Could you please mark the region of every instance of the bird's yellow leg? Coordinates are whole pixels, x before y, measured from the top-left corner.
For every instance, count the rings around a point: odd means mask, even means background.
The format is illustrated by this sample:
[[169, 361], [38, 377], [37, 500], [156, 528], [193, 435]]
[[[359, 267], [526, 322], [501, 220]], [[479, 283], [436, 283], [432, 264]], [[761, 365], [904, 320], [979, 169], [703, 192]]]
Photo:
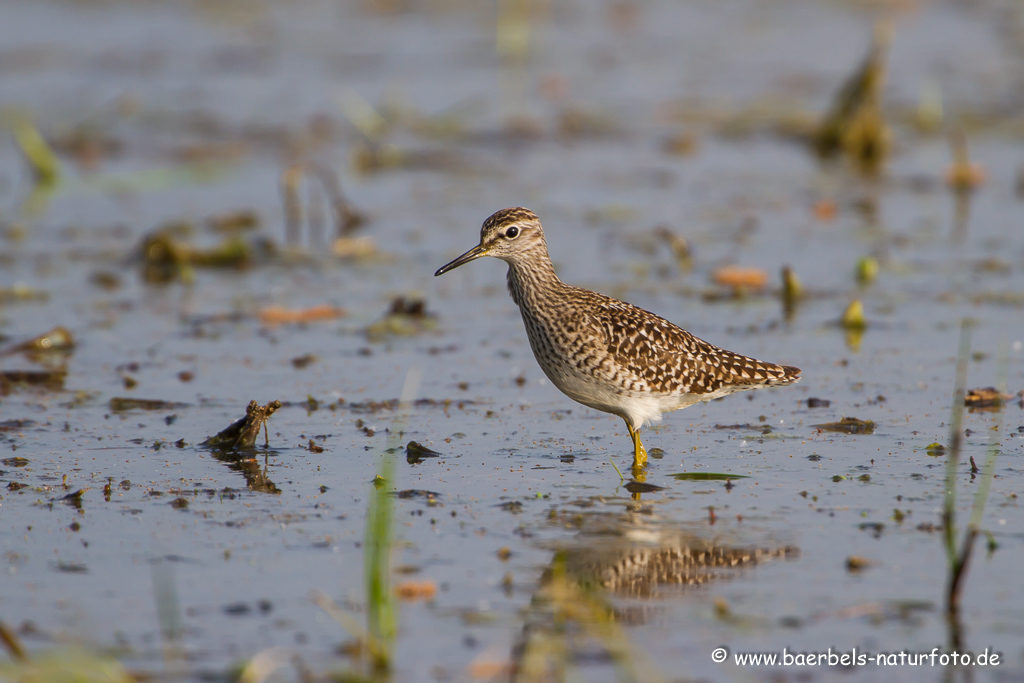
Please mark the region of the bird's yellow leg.
[[647, 453], [641, 441], [639, 434], [639, 430], [634, 430], [631, 425], [627, 421], [627, 428], [634, 445], [634, 461], [632, 465], [634, 476], [646, 465], [647, 459]]

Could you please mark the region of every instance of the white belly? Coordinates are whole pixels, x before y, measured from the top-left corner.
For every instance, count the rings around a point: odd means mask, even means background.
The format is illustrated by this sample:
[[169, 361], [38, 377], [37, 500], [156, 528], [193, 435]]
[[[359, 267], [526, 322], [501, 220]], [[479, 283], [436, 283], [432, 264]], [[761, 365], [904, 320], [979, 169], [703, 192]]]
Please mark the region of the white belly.
[[576, 371], [568, 365], [563, 365], [558, 372], [545, 372], [554, 385], [567, 396], [588, 407], [620, 416], [636, 430], [648, 424], [660, 422], [663, 414], [682, 409], [700, 402], [714, 400], [738, 391], [759, 388], [765, 385], [724, 386], [717, 391], [701, 394], [690, 393], [668, 394], [625, 392], [617, 392], [607, 385]]

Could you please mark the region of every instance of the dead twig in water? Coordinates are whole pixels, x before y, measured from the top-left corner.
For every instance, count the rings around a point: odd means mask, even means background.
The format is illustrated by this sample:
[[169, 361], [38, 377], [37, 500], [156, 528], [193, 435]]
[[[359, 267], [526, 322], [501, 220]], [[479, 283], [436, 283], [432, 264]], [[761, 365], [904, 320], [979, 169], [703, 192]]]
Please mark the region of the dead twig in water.
[[965, 320], [962, 324], [958, 353], [950, 425], [949, 450], [946, 473], [946, 491], [942, 516], [945, 546], [949, 568], [949, 580], [947, 588], [947, 614], [954, 614], [959, 608], [960, 586], [970, 549], [973, 545], [975, 535], [968, 530], [963, 547], [967, 554], [957, 552], [954, 525], [956, 498], [955, 490], [956, 474], [963, 438], [961, 429], [966, 389], [967, 367], [970, 345], [970, 329]]
[[[335, 227], [334, 239], [347, 236], [364, 223], [367, 218], [350, 203], [342, 190], [339, 178], [333, 169], [313, 162], [302, 162], [289, 167], [281, 174], [281, 189], [285, 215], [286, 231], [286, 242], [293, 246], [300, 241], [304, 213], [299, 187], [303, 178], [316, 178], [332, 210]], [[322, 207], [312, 206], [312, 197], [309, 208], [311, 232], [317, 232], [315, 213]], [[313, 239], [323, 235], [312, 235]]]
[[269, 445], [269, 436], [267, 432], [266, 423], [269, 419], [282, 405], [281, 401], [276, 400], [260, 407], [257, 401], [251, 400], [247, 407], [245, 416], [230, 425], [216, 435], [205, 440], [201, 445], [208, 447], [243, 449], [253, 449], [259, 433], [262, 427], [265, 435], [265, 445]]
[[17, 635], [2, 622], [0, 622], [0, 642], [12, 660], [22, 662], [27, 660], [26, 652]]

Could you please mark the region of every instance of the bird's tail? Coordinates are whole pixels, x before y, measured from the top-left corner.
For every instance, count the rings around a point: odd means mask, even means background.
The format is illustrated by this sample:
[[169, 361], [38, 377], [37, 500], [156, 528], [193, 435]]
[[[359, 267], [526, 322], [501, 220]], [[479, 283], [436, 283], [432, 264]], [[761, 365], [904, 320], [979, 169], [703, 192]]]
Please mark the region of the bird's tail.
[[776, 366], [779, 372], [775, 375], [774, 379], [770, 381], [770, 384], [777, 385], [783, 385], [795, 383], [799, 381], [801, 373], [801, 369], [794, 366]]

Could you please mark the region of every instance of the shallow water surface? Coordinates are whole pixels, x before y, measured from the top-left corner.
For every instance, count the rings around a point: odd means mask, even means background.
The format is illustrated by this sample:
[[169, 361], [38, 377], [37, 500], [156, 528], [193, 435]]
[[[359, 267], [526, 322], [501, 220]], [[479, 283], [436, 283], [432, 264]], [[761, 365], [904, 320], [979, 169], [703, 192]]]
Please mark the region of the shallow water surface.
[[[583, 680], [879, 680], [878, 664], [741, 667], [733, 654], [995, 651], [998, 666], [885, 666], [884, 680], [1015, 680], [1024, 674], [1021, 404], [1016, 395], [999, 410], [967, 410], [956, 481], [958, 529], [966, 525], [989, 448], [1000, 450], [957, 620], [945, 617], [947, 565], [941, 524], [948, 434], [961, 320], [971, 320], [967, 388], [1024, 386], [1024, 238], [1019, 228], [1022, 137], [1018, 68], [1024, 13], [1014, 3], [871, 4], [741, 0], [725, 3], [543, 3], [521, 16], [518, 3], [296, 3], [4, 3], [0, 35], [0, 100], [8, 130], [29, 121], [58, 153], [59, 178], [51, 185], [34, 178], [12, 135], [0, 144], [0, 372], [50, 372], [46, 377], [9, 374], [0, 388], [0, 539], [3, 549], [0, 619], [33, 654], [73, 644], [120, 660], [132, 670], [188, 678], [222, 678], [261, 655], [281, 664], [272, 676], [292, 680], [357, 670], [349, 633], [316, 604], [317, 590], [363, 624], [365, 520], [383, 458], [395, 458], [393, 582], [403, 588], [393, 678], [402, 681], [500, 679], [551, 657]], [[632, 448], [622, 420], [574, 404], [551, 386], [534, 361], [518, 312], [505, 291], [504, 264], [487, 258], [435, 279], [435, 269], [477, 242], [480, 222], [499, 207], [527, 205], [540, 214], [560, 277], [652, 310], [722, 348], [803, 368], [801, 383], [691, 407], [642, 432], [652, 457], [643, 489], [627, 476]], [[864, 53], [878, 18], [894, 22], [884, 109], [892, 124], [892, 154], [881, 176], [865, 178], [841, 162], [822, 165], [786, 125], [818, 116]], [[201, 443], [243, 415], [249, 400], [283, 402], [250, 452], [222, 452]], [[186, 251], [241, 248], [246, 256], [224, 267], [142, 262], [158, 231]], [[986, 179], [973, 193], [948, 188], [949, 133], [959, 127]], [[767, 287], [739, 295], [712, 283], [716, 270], [730, 263], [765, 271]], [[334, 242], [331, 175], [364, 221]], [[74, 348], [32, 354], [15, 346], [60, 325], [74, 335]], [[778, 272], [788, 264], [802, 281], [806, 295], [789, 315], [780, 301]], [[869, 326], [860, 335], [836, 324], [853, 299], [862, 301]], [[935, 91], [944, 103], [935, 130], [913, 121]], [[848, 416], [873, 422], [873, 428], [852, 435], [819, 427]], [[879, 264], [877, 279], [858, 285], [854, 266], [865, 256]], [[662, 229], [688, 241], [693, 258], [680, 262]], [[283, 172], [306, 163], [289, 196]], [[166, 402], [120, 410], [122, 397]], [[406, 453], [411, 440], [436, 452], [420, 459]], [[307, 318], [282, 322], [282, 308]]]

